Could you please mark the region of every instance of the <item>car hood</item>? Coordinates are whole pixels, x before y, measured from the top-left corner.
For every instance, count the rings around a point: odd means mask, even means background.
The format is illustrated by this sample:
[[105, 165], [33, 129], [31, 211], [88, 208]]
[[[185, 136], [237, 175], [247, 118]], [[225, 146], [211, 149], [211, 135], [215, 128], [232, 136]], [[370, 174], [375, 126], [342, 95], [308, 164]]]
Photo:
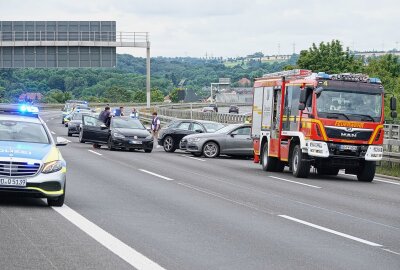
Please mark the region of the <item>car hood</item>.
[[46, 156], [47, 156], [53, 151], [52, 147], [58, 150], [50, 144], [30, 143], [24, 142], [4, 141], [0, 141], [0, 158], [22, 158], [27, 159], [44, 160]]
[[208, 138], [219, 138], [224, 136], [227, 134], [219, 133], [197, 133], [195, 134], [191, 134], [184, 137], [184, 139], [195, 138], [205, 139]]
[[146, 137], [150, 135], [150, 133], [146, 130], [138, 129], [120, 128], [113, 128], [112, 131], [120, 133], [125, 136], [131, 136]]

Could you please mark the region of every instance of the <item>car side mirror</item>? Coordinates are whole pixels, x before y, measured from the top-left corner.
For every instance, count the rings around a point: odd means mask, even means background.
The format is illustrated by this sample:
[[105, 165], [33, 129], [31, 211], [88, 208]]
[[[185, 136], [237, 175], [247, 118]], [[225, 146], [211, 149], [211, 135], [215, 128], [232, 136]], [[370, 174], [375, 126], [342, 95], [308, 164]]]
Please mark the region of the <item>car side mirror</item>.
[[305, 104], [303, 103], [299, 103], [298, 109], [302, 111], [303, 110], [305, 109]]
[[198, 133], [203, 133], [203, 130], [199, 129], [196, 129], [195, 132]]
[[390, 110], [392, 111], [396, 111], [397, 107], [397, 99], [395, 97], [391, 97], [390, 100]]
[[109, 128], [104, 124], [101, 124], [103, 125], [100, 125], [101, 130], [104, 130]]
[[57, 137], [56, 140], [56, 146], [65, 146], [67, 145], [69, 141], [62, 137]]

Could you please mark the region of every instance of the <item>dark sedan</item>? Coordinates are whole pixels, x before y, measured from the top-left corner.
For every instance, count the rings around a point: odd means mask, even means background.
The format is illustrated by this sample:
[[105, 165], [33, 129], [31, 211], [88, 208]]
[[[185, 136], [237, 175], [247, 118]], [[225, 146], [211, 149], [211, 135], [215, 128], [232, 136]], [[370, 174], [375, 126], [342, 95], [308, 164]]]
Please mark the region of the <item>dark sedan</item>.
[[67, 133], [69, 137], [73, 135], [74, 134], [79, 134], [82, 122], [82, 116], [85, 115], [94, 115], [89, 111], [85, 111], [83, 112], [76, 112], [72, 115], [71, 119], [67, 124], [68, 129], [68, 133]]
[[192, 120], [175, 120], [166, 127], [161, 130], [159, 136], [158, 143], [163, 146], [166, 152], [174, 152], [177, 148], [185, 149], [184, 145], [180, 144], [182, 138], [186, 136], [191, 134], [202, 133], [211, 133], [216, 131], [224, 127], [224, 125], [219, 123], [210, 121]]
[[82, 126], [79, 137], [79, 141], [83, 143], [88, 142], [94, 143], [94, 147], [101, 147], [101, 145], [107, 145], [108, 149], [112, 150], [119, 149], [133, 150], [137, 149], [141, 149], [148, 153], [152, 152], [153, 146], [153, 138], [140, 121], [129, 117], [112, 117], [110, 123], [110, 127], [105, 126], [103, 122], [92, 116], [84, 115], [83, 118]]

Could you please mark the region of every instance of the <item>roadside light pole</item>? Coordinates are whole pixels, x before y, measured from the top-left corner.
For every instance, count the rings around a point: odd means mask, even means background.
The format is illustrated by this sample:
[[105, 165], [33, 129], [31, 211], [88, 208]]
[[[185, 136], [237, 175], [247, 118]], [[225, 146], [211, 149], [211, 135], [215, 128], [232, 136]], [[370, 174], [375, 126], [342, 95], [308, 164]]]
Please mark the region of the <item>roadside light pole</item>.
[[147, 108], [150, 108], [151, 97], [150, 72], [150, 43], [151, 42], [147, 41], [146, 56], [147, 54], [146, 63], [146, 94]]

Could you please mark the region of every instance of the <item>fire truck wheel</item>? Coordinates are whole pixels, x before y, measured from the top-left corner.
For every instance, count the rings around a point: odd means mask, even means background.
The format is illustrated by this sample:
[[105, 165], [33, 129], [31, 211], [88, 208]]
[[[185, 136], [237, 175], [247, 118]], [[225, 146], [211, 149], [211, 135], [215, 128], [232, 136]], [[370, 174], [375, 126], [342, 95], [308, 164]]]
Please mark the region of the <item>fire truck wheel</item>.
[[374, 161], [364, 161], [357, 174], [357, 177], [358, 181], [365, 182], [372, 182], [374, 178], [376, 169], [376, 162]]
[[310, 162], [305, 159], [304, 155], [301, 150], [300, 145], [296, 145], [293, 150], [292, 158], [291, 160], [292, 168], [292, 172], [295, 177], [300, 178], [307, 178], [309, 174], [310, 170]]
[[261, 157], [261, 161], [262, 169], [265, 171], [275, 171], [276, 169], [276, 167], [277, 159], [268, 155], [268, 142], [266, 142], [263, 147], [263, 149]]

